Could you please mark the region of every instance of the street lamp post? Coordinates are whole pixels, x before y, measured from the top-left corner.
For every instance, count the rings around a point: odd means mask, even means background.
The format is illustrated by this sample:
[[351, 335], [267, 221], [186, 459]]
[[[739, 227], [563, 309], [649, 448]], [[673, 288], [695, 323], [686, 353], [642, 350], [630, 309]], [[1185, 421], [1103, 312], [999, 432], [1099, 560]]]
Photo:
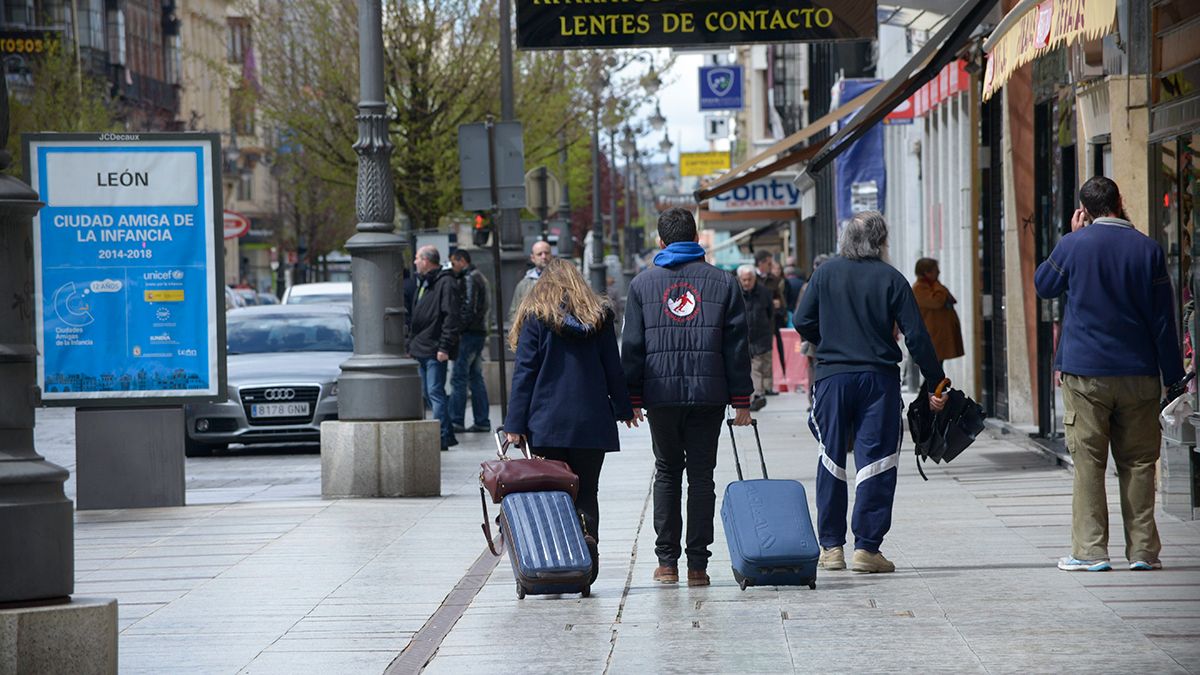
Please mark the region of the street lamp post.
[[592, 259], [590, 269], [590, 277], [592, 289], [596, 292], [601, 294], [606, 292], [606, 281], [605, 268], [603, 262], [603, 242], [604, 238], [601, 203], [600, 156], [600, 119], [599, 102], [600, 92], [598, 87], [594, 92], [593, 105], [593, 125], [591, 149], [592, 159], [592, 214], [593, 218], [592, 229]]
[[383, 73], [382, 13], [380, 0], [359, 0], [360, 68], [360, 99], [357, 118], [359, 136], [354, 146], [358, 159], [356, 198], [357, 232], [345, 245], [352, 258], [354, 355], [343, 364], [339, 383], [339, 420], [356, 421], [420, 420], [424, 414], [416, 363], [404, 357], [406, 313], [403, 297], [403, 265], [408, 242], [405, 236], [394, 231], [395, 199], [390, 159], [393, 148], [388, 132]]

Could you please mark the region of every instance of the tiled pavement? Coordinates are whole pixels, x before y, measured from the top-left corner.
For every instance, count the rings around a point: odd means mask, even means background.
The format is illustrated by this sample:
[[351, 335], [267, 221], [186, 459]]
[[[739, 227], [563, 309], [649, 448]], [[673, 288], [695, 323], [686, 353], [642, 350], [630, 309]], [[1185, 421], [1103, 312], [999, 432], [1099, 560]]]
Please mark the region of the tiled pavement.
[[[1200, 672], [1200, 524], [1160, 514], [1165, 571], [1152, 573], [1126, 572], [1114, 478], [1110, 480], [1114, 573], [1060, 573], [1052, 563], [1069, 548], [1070, 474], [1036, 453], [1003, 441], [984, 438], [950, 466], [927, 469], [931, 481], [922, 482], [908, 453], [903, 456], [893, 529], [882, 549], [899, 567], [894, 575], [821, 574], [817, 589], [738, 588], [728, 571], [728, 556], [718, 523], [709, 588], [663, 587], [652, 584], [654, 534], [648, 504], [652, 466], [647, 433], [622, 430], [625, 451], [607, 458], [602, 481], [601, 575], [589, 600], [573, 596], [516, 598], [507, 560], [502, 560], [427, 664], [430, 673], [574, 672], [1016, 672], [1087, 671]], [[77, 515], [77, 594], [119, 598], [121, 672], [382, 673], [439, 607], [481, 553], [476, 468], [492, 447], [482, 435], [444, 455], [441, 499], [324, 501], [319, 498], [319, 458], [314, 454], [262, 454], [189, 460], [188, 508], [82, 512]], [[805, 428], [800, 398], [776, 396], [759, 417], [773, 478], [799, 478], [811, 491], [816, 469], [816, 445]], [[56, 461], [73, 466], [68, 410], [39, 412], [38, 449]], [[735, 478], [727, 440], [723, 440], [717, 485]]]

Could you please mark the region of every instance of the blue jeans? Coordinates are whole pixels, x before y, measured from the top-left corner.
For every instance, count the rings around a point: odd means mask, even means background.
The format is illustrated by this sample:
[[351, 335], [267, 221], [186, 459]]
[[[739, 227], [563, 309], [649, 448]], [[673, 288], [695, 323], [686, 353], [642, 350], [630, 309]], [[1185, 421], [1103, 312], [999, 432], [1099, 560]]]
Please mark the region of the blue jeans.
[[465, 413], [468, 390], [472, 401], [473, 421], [474, 426], [490, 427], [488, 394], [482, 372], [482, 351], [487, 335], [475, 333], [463, 333], [460, 338], [458, 355], [455, 360], [451, 379], [452, 391], [450, 398], [450, 416], [453, 424], [465, 427]]
[[447, 371], [447, 362], [440, 362], [435, 358], [425, 358], [417, 357], [418, 369], [422, 383], [424, 396], [432, 410], [433, 418], [441, 422], [441, 442], [444, 447], [454, 439], [447, 402], [447, 397], [445, 388]]

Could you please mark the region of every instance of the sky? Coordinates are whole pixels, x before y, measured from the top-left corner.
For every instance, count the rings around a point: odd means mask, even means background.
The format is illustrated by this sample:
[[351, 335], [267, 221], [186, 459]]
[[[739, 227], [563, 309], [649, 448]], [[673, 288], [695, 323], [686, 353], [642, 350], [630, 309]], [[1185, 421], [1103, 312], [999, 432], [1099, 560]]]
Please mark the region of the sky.
[[[657, 95], [663, 115], [667, 120], [666, 127], [675, 146], [672, 151], [672, 161], [677, 163], [679, 150], [687, 152], [710, 150], [709, 142], [704, 139], [704, 114], [699, 111], [699, 82], [698, 69], [704, 64], [704, 55], [696, 53], [677, 53], [673, 67], [659, 75], [664, 83]], [[662, 155], [658, 151], [657, 145], [663, 133], [658, 131], [640, 143], [643, 150], [650, 149], [657, 153], [656, 160], [661, 160]], [[646, 106], [639, 112], [643, 119], [653, 114], [653, 106]], [[655, 50], [656, 56], [667, 57], [667, 50]], [[727, 143], [717, 149], [728, 149]]]

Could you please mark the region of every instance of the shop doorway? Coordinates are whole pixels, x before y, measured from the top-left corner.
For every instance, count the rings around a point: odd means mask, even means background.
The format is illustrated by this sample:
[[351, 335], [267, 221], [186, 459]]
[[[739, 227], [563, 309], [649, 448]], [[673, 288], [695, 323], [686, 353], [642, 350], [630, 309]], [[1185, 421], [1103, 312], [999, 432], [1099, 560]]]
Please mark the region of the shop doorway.
[[981, 341], [982, 365], [982, 404], [988, 416], [1009, 420], [1005, 290], [1004, 219], [1003, 205], [1002, 98], [996, 97], [982, 105], [980, 146], [984, 151], [986, 161], [980, 162], [981, 205], [981, 311], [983, 320]]
[[[1077, 175], [1072, 111], [1058, 99], [1052, 99], [1035, 105], [1035, 254], [1038, 265], [1047, 258], [1064, 234], [1070, 231], [1070, 222], [1076, 205]], [[1044, 300], [1039, 298], [1036, 329], [1037, 347], [1037, 412], [1038, 434], [1041, 438], [1057, 441], [1063, 438], [1063, 402], [1055, 366], [1056, 349], [1061, 332], [1062, 310], [1061, 299]]]

